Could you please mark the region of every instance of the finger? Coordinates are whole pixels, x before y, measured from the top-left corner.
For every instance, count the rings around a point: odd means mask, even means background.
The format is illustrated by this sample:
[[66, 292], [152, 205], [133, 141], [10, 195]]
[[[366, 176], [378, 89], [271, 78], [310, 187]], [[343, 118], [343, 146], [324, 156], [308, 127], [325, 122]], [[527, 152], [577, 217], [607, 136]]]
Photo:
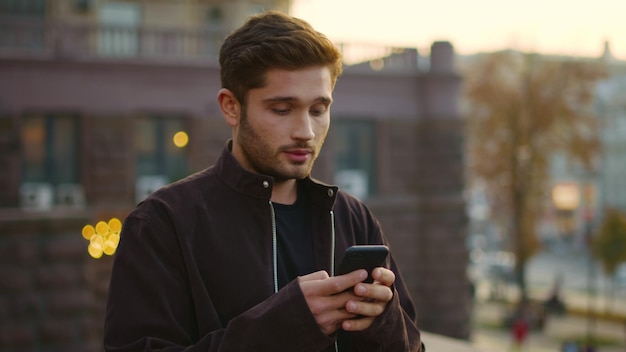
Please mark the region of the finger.
[[341, 326], [342, 322], [348, 319], [356, 318], [356, 315], [349, 313], [344, 310], [335, 310], [337, 311], [328, 312], [322, 315], [314, 316], [317, 323], [321, 331], [327, 335], [329, 335], [337, 331]]
[[366, 329], [371, 326], [374, 320], [374, 317], [361, 317], [363, 318], [345, 320], [343, 321], [341, 326], [343, 330], [350, 331], [361, 331]]
[[[350, 289], [357, 284], [365, 280], [368, 276], [366, 270], [356, 270], [356, 271], [343, 275], [320, 279], [319, 283], [312, 285], [310, 293], [316, 295], [325, 296], [334, 295]], [[301, 281], [301, 286], [307, 283], [305, 281]]]
[[348, 291], [338, 294], [324, 296], [309, 293], [313, 291], [309, 285], [314, 284], [319, 284], [319, 282], [305, 282], [301, 284], [302, 290], [308, 305], [313, 315], [320, 315], [333, 310], [341, 310], [346, 311], [345, 307], [348, 301], [359, 301], [363, 299]]
[[379, 267], [372, 270], [372, 278], [373, 276], [374, 280], [383, 285], [388, 286], [390, 287], [395, 281], [395, 274], [390, 270], [386, 268], [382, 267]]
[[379, 284], [370, 284], [360, 283], [355, 286], [354, 290], [354, 294], [360, 297], [365, 298], [370, 301], [373, 300], [386, 302], [390, 301], [393, 297], [393, 292], [390, 287]]
[[319, 325], [329, 326], [335, 324], [335, 329], [339, 327], [340, 323], [344, 320], [356, 318], [357, 314], [352, 313], [342, 308], [343, 309], [336, 309], [325, 311], [319, 314], [314, 314], [316, 320]]
[[368, 278], [368, 274], [366, 270], [360, 269], [354, 271], [347, 274], [336, 276], [332, 278], [333, 290], [335, 294], [343, 292], [347, 290], [352, 291], [351, 289], [357, 284], [362, 282]]
[[325, 270], [321, 270], [316, 272], [315, 272], [305, 275], [297, 277], [299, 278], [297, 279], [301, 282], [317, 280], [322, 280], [330, 277], [329, 276], [328, 274]]
[[350, 301], [346, 303], [346, 310], [350, 313], [366, 317], [376, 317], [382, 314], [384, 311], [388, 302], [386, 301]]

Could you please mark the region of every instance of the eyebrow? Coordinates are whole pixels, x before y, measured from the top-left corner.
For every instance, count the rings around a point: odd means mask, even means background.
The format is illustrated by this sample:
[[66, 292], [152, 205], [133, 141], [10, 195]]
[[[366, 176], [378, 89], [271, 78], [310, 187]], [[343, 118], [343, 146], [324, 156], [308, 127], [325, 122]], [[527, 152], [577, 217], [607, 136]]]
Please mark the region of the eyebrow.
[[[278, 97], [273, 97], [266, 99], [263, 100], [263, 102], [271, 103], [276, 102], [291, 102], [298, 101], [299, 99], [295, 97], [291, 96], [276, 96]], [[332, 103], [332, 99], [329, 97], [324, 96], [320, 96], [315, 99], [314, 98], [314, 102], [319, 103], [319, 102], [328, 104]]]

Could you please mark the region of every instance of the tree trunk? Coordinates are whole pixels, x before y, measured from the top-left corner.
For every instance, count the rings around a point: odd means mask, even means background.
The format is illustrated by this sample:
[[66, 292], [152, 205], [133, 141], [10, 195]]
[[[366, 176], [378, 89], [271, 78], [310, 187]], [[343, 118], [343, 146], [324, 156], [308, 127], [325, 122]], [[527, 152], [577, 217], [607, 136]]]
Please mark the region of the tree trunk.
[[525, 270], [526, 258], [527, 258], [525, 246], [523, 226], [523, 217], [524, 207], [523, 196], [520, 191], [514, 190], [512, 220], [512, 230], [515, 259], [515, 278], [520, 294], [520, 299], [524, 302], [527, 298], [527, 289], [525, 277]]

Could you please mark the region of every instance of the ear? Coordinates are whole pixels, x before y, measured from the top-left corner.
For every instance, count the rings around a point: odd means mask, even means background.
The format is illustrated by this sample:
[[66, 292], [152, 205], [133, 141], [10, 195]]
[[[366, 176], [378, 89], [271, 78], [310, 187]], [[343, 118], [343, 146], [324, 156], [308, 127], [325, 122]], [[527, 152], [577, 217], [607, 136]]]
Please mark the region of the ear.
[[232, 127], [236, 127], [239, 123], [241, 108], [240, 104], [233, 94], [233, 92], [225, 88], [223, 88], [218, 91], [217, 97], [218, 103], [223, 116], [227, 123]]

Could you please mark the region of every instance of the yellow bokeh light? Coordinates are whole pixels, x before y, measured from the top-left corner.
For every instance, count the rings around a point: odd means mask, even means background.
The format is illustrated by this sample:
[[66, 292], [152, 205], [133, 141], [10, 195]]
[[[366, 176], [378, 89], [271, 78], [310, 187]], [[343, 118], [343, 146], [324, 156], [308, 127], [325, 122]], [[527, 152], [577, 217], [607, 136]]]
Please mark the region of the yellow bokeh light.
[[101, 244], [105, 241], [104, 240], [103, 236], [97, 235], [97, 234], [93, 236], [92, 237], [90, 240], [90, 244], [94, 244], [103, 245]]
[[93, 243], [88, 246], [88, 251], [91, 256], [96, 259], [98, 259], [103, 256], [103, 251], [102, 246], [96, 243]]
[[189, 138], [187, 133], [183, 131], [179, 131], [174, 134], [173, 138], [173, 142], [175, 146], [181, 148], [185, 147], [188, 143], [189, 142]]
[[89, 225], [85, 225], [82, 230], [82, 235], [86, 240], [90, 240], [91, 238], [95, 233], [95, 228], [91, 225], [87, 224]]
[[104, 254], [108, 255], [112, 255], [114, 254], [116, 250], [116, 246], [112, 241], [108, 240], [104, 242], [103, 246], [103, 250]]
[[109, 230], [109, 227], [107, 223], [103, 221], [99, 221], [95, 226], [96, 234], [101, 235], [101, 236], [106, 234]]
[[121, 221], [117, 218], [111, 218], [108, 223], [109, 230], [112, 234], [113, 233], [119, 234], [121, 230], [121, 225], [122, 227]]
[[98, 221], [95, 227], [89, 224], [84, 226], [82, 230], [82, 237], [89, 241], [88, 250], [89, 255], [94, 258], [97, 259], [101, 258], [104, 254], [111, 256], [115, 253], [120, 240], [120, 235], [122, 226], [122, 222], [117, 218], [111, 218], [108, 222], [104, 221]]
[[110, 241], [114, 243], [116, 248], [119, 243], [120, 237], [118, 234], [111, 234], [107, 237], [107, 241]]

